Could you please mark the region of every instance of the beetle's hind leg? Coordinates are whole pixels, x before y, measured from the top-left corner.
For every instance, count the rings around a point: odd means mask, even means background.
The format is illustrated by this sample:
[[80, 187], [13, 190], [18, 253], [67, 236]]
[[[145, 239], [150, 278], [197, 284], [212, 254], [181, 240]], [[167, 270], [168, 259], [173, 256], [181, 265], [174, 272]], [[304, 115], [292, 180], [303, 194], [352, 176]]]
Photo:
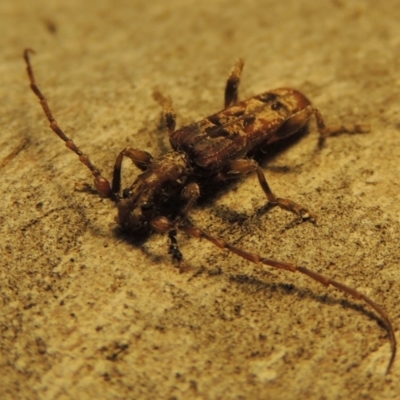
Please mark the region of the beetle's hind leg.
[[309, 105], [295, 113], [286, 120], [277, 131], [270, 142], [283, 139], [290, 136], [305, 126], [314, 115], [316, 122], [319, 135], [319, 142], [318, 144], [320, 148], [324, 145], [326, 138], [344, 133], [365, 133], [370, 131], [370, 126], [367, 124], [357, 123], [339, 124], [341, 123], [326, 125], [324, 118], [318, 109], [311, 105]]

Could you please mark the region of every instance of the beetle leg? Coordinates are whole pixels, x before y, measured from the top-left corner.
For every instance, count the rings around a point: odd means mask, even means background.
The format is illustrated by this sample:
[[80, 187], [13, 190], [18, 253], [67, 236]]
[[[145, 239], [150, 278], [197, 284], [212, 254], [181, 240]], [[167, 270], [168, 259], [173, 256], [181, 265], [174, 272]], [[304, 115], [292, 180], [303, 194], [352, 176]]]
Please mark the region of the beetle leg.
[[286, 120], [268, 142], [268, 144], [275, 141], [283, 139], [290, 136], [298, 131], [305, 126], [314, 114], [317, 124], [317, 128], [321, 138], [325, 138], [329, 135], [329, 131], [326, 127], [324, 120], [321, 113], [316, 108], [311, 105], [309, 105], [304, 108], [291, 116]]
[[174, 229], [170, 229], [172, 230], [169, 230], [168, 235], [170, 242], [168, 253], [172, 255], [173, 261], [175, 261], [178, 265], [178, 266], [180, 273], [186, 272], [189, 268], [188, 264], [186, 263], [180, 250], [179, 249], [178, 242], [176, 237], [178, 232]]
[[186, 216], [192, 207], [193, 207], [200, 195], [200, 189], [198, 184], [194, 182], [193, 182], [189, 184], [183, 189], [183, 190], [181, 195], [183, 199], [187, 201], [180, 213], [181, 216]]
[[121, 176], [122, 162], [124, 157], [130, 158], [137, 168], [138, 168], [142, 171], [146, 171], [150, 166], [154, 158], [147, 152], [143, 150], [128, 147], [120, 152], [115, 162], [113, 174], [112, 187], [112, 192], [116, 194], [120, 193], [121, 183]]
[[296, 203], [289, 199], [281, 198], [276, 197], [270, 188], [267, 182], [264, 174], [261, 168], [259, 166], [257, 169], [257, 174], [260, 185], [264, 192], [267, 197], [268, 201], [271, 205], [276, 205], [287, 210], [291, 211], [299, 216], [303, 219], [308, 219], [313, 222], [315, 222], [317, 218], [316, 214], [312, 212], [306, 208]]
[[244, 64], [243, 59], [239, 58], [231, 70], [229, 76], [227, 80], [225, 90], [224, 101], [225, 109], [235, 104], [238, 100], [238, 89], [240, 81], [240, 78]]
[[311, 105], [308, 106], [289, 117], [272, 137], [268, 142], [268, 143], [288, 137], [298, 131], [307, 124], [307, 123], [314, 114], [315, 117], [318, 131], [320, 135], [319, 142], [319, 147], [322, 147], [327, 137], [337, 135], [343, 133], [364, 133], [369, 132], [370, 128], [369, 124], [333, 124], [329, 126], [326, 126], [324, 119], [319, 110]]
[[186, 218], [187, 214], [193, 206], [200, 195], [200, 190], [198, 184], [193, 182], [185, 186], [181, 194], [182, 198], [187, 201], [185, 205], [173, 223], [165, 217], [155, 217], [150, 223], [153, 229], [160, 233], [167, 233], [170, 241], [169, 249], [168, 253], [171, 254], [172, 258], [178, 265], [180, 272], [184, 272], [189, 269], [188, 265], [185, 261], [179, 247], [177, 239], [177, 232], [174, 225]]
[[328, 136], [335, 136], [344, 133], [366, 133], [370, 131], [370, 125], [366, 124], [358, 123], [353, 124], [353, 123], [344, 124], [335, 124], [329, 125], [326, 129], [326, 133], [323, 137], [322, 134], [319, 139], [319, 148], [323, 147], [325, 140]]
[[163, 109], [163, 115], [164, 121], [170, 135], [175, 131], [176, 121], [176, 114], [172, 104], [172, 100], [168, 97], [165, 97], [162, 93], [158, 91], [154, 91], [153, 94], [153, 98], [160, 104]]
[[178, 265], [180, 272], [186, 272], [189, 268], [183, 257], [183, 256], [179, 248], [178, 242], [176, 237], [177, 235], [177, 231], [174, 223], [165, 217], [156, 217], [151, 220], [150, 224], [153, 229], [159, 233], [167, 233], [170, 242], [169, 247], [168, 253], [171, 254], [172, 258]]
[[229, 171], [225, 174], [230, 175], [239, 175], [246, 174], [250, 172], [256, 171], [260, 186], [265, 194], [269, 203], [274, 206], [276, 205], [282, 208], [290, 211], [298, 215], [303, 219], [310, 219], [313, 223], [317, 218], [317, 216], [306, 208], [296, 203], [289, 199], [277, 197], [275, 195], [270, 188], [265, 177], [264, 173], [255, 160], [247, 159], [239, 159], [231, 162], [229, 166]]
[[[186, 218], [187, 214], [194, 205], [200, 195], [200, 189], [198, 183], [193, 182], [185, 186], [181, 194], [182, 198], [187, 201], [184, 207], [179, 213], [179, 215], [175, 222]], [[173, 229], [168, 232], [168, 234], [170, 241], [169, 254], [171, 254], [173, 259], [178, 263], [179, 269], [181, 273], [187, 271], [189, 268], [188, 264], [185, 261], [182, 254], [179, 249], [178, 242], [176, 238], [177, 231]]]

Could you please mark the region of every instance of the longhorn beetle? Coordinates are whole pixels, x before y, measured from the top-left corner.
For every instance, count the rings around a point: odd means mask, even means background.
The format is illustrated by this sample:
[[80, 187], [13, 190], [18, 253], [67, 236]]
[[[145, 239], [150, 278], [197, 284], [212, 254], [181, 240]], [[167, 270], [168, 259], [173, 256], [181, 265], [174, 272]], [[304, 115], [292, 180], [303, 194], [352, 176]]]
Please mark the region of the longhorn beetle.
[[[385, 373], [390, 371], [396, 356], [396, 341], [392, 324], [385, 310], [371, 299], [357, 290], [302, 266], [270, 259], [241, 249], [208, 234], [190, 223], [187, 216], [199, 197], [201, 182], [218, 182], [256, 171], [259, 183], [269, 203], [291, 211], [300, 217], [314, 220], [316, 216], [304, 207], [288, 199], [276, 197], [269, 187], [263, 172], [255, 160], [247, 157], [250, 152], [294, 134], [307, 125], [311, 117], [315, 117], [321, 142], [334, 131], [326, 127], [322, 115], [301, 92], [288, 88], [281, 88], [266, 92], [243, 101], [238, 101], [238, 88], [244, 61], [239, 59], [230, 72], [225, 89], [225, 106], [223, 110], [202, 120], [175, 130], [175, 113], [170, 99], [157, 92], [153, 96], [163, 107], [165, 123], [173, 150], [155, 159], [146, 151], [129, 147], [121, 151], [117, 157], [111, 182], [103, 176], [87, 155], [63, 132], [54, 118], [47, 101], [36, 83], [29, 56], [34, 50], [26, 49], [24, 55], [31, 89], [38, 98], [52, 130], [93, 174], [95, 187], [100, 194], [115, 203], [118, 213], [116, 221], [122, 229], [137, 235], [152, 231], [168, 234], [170, 242], [169, 250], [174, 260], [179, 263], [181, 270], [186, 267], [176, 239], [177, 231], [181, 231], [192, 237], [205, 239], [221, 249], [226, 249], [251, 262], [293, 272], [299, 272], [326, 286], [332, 285], [340, 291], [366, 303], [379, 315], [388, 332], [391, 348], [391, 356]], [[129, 187], [121, 190], [121, 168], [124, 156], [130, 159], [141, 172]], [[354, 130], [365, 130], [361, 125]]]

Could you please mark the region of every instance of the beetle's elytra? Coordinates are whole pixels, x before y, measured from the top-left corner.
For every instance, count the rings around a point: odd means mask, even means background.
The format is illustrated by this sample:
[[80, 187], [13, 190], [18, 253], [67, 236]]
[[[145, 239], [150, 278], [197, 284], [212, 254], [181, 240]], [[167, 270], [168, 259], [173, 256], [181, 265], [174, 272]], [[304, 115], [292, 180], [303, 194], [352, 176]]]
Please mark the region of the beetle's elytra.
[[[95, 186], [100, 194], [115, 203], [118, 213], [116, 221], [124, 229], [134, 234], [154, 231], [168, 234], [170, 241], [170, 252], [183, 271], [186, 265], [178, 246], [176, 235], [180, 231], [197, 238], [204, 238], [222, 249], [226, 249], [251, 262], [293, 272], [299, 272], [326, 286], [332, 285], [340, 291], [366, 303], [379, 315], [388, 332], [392, 353], [385, 373], [390, 371], [396, 356], [396, 341], [392, 324], [385, 310], [367, 296], [348, 286], [301, 266], [274, 260], [241, 249], [208, 234], [190, 223], [187, 216], [201, 194], [202, 187], [209, 182], [215, 183], [256, 171], [260, 186], [269, 203], [291, 211], [303, 218], [315, 219], [315, 215], [304, 207], [288, 199], [276, 197], [270, 188], [262, 170], [254, 159], [249, 158], [250, 152], [296, 133], [306, 125], [311, 117], [315, 117], [321, 141], [333, 132], [325, 126], [322, 115], [301, 92], [288, 88], [280, 88], [255, 96], [243, 101], [238, 101], [238, 88], [244, 61], [239, 59], [229, 74], [225, 90], [225, 106], [223, 110], [200, 121], [175, 130], [175, 113], [170, 100], [157, 92], [153, 96], [163, 106], [165, 123], [169, 133], [170, 142], [173, 150], [155, 159], [146, 151], [129, 147], [121, 151], [117, 157], [111, 182], [102, 175], [100, 171], [70, 138], [61, 129], [53, 116], [46, 99], [36, 83], [29, 55], [34, 52], [28, 48], [24, 53], [31, 89], [39, 100], [51, 128], [54, 132], [92, 173]], [[121, 169], [123, 157], [128, 157], [141, 172], [127, 188], [121, 189]], [[364, 130], [362, 125], [355, 129]]]

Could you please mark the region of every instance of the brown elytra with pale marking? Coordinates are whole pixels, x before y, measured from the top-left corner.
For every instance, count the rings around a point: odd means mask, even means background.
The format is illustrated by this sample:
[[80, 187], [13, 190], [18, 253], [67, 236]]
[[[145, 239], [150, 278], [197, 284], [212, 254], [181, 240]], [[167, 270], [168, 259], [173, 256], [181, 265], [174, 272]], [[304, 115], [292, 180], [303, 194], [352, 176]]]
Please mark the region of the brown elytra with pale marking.
[[[385, 310], [371, 299], [353, 288], [299, 265], [273, 260], [241, 249], [208, 234], [190, 223], [187, 216], [201, 194], [201, 186], [204, 182], [215, 183], [256, 171], [259, 183], [269, 203], [291, 211], [303, 218], [316, 219], [315, 215], [304, 207], [288, 199], [276, 197], [269, 187], [264, 174], [256, 161], [248, 157], [249, 153], [259, 148], [292, 135], [304, 128], [313, 115], [316, 120], [321, 142], [328, 136], [339, 131], [364, 131], [368, 129], [363, 125], [336, 127], [328, 130], [321, 114], [302, 93], [290, 88], [280, 88], [255, 96], [243, 101], [238, 101], [238, 88], [244, 61], [239, 59], [229, 74], [225, 90], [225, 109], [200, 121], [175, 130], [175, 113], [170, 99], [155, 91], [154, 97], [163, 106], [165, 122], [173, 150], [155, 159], [146, 151], [129, 147], [121, 151], [116, 159], [111, 183], [81, 150], [62, 130], [54, 118], [47, 101], [36, 83], [29, 56], [34, 51], [27, 49], [24, 53], [31, 89], [39, 100], [52, 129], [58, 137], [64, 141], [67, 147], [79, 156], [79, 160], [89, 169], [94, 178], [94, 184], [100, 194], [115, 203], [118, 211], [116, 221], [125, 230], [135, 234], [154, 231], [168, 234], [170, 241], [169, 251], [183, 272], [187, 267], [178, 246], [177, 231], [181, 231], [193, 237], [206, 239], [221, 249], [226, 249], [251, 262], [293, 272], [299, 272], [326, 286], [331, 285], [343, 292], [365, 302], [379, 315], [388, 332], [392, 353], [385, 373], [390, 371], [396, 356], [396, 341], [392, 324]], [[123, 157], [129, 157], [141, 172], [127, 188], [121, 190], [121, 170]]]

